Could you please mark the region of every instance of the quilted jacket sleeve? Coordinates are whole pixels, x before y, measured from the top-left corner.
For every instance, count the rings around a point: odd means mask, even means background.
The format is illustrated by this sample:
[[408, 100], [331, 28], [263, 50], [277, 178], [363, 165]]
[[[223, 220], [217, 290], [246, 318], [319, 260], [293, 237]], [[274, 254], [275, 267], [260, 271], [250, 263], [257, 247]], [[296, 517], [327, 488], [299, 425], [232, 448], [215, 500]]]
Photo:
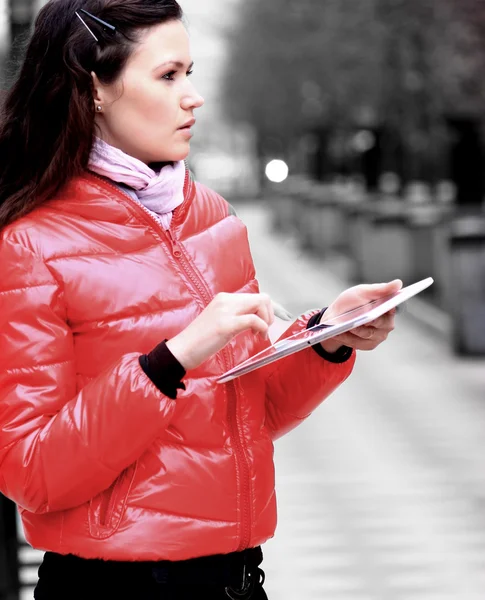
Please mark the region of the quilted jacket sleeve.
[[62, 290], [44, 263], [25, 247], [9, 240], [0, 240], [0, 491], [30, 512], [42, 513], [70, 508], [83, 503], [110, 486], [120, 473], [138, 458], [168, 423], [176, 404], [163, 395], [151, 382], [140, 367], [138, 353], [124, 355], [77, 393], [72, 334], [67, 322]]
[[[352, 371], [355, 361], [355, 350], [347, 361], [339, 364], [332, 363], [321, 357], [310, 348], [308, 348], [277, 361], [267, 366], [264, 375], [266, 382], [266, 425], [271, 433], [273, 439], [277, 439], [295, 427], [311, 414], [314, 409], [347, 379]], [[302, 316], [292, 324], [280, 339], [286, 338], [305, 329], [312, 313]]]

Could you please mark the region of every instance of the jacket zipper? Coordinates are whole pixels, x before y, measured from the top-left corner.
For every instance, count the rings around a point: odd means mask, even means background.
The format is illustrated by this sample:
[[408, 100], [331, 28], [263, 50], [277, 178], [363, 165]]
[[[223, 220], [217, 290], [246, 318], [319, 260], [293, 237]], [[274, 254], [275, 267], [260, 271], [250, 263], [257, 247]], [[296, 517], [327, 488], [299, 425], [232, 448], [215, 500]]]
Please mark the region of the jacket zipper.
[[[251, 492], [249, 463], [237, 414], [237, 393], [235, 385], [233, 381], [226, 383], [228, 404], [227, 409], [229, 427], [234, 445], [236, 468], [241, 487], [242, 506], [241, 529], [241, 537], [238, 550], [246, 549], [249, 545], [251, 534], [251, 507], [250, 500]], [[166, 231], [171, 241], [174, 255], [178, 257], [182, 267], [203, 300], [206, 307], [213, 298], [213, 295], [198, 272], [191, 266], [190, 261], [182, 250], [182, 246], [178, 245], [170, 230]], [[229, 352], [226, 348], [221, 351], [225, 371], [229, 370], [232, 366]]]
[[[251, 491], [249, 463], [237, 414], [237, 392], [233, 380], [225, 384], [226, 386], [228, 402], [228, 420], [232, 439], [235, 441], [234, 445], [236, 465], [236, 470], [240, 474], [241, 488], [241, 509], [242, 513], [241, 520], [241, 539], [237, 550], [243, 550], [249, 547], [251, 536], [252, 525], [251, 510]], [[224, 358], [225, 370], [229, 370], [228, 350], [223, 350], [222, 354]]]
[[[230, 381], [225, 384], [228, 402], [227, 413], [231, 438], [234, 442], [235, 459], [237, 476], [240, 482], [242, 500], [241, 535], [238, 550], [246, 549], [250, 542], [252, 525], [250, 496], [251, 491], [249, 463], [237, 414], [237, 392], [234, 382]], [[175, 258], [177, 258], [183, 269], [202, 299], [206, 307], [214, 297], [202, 278], [192, 266], [170, 229], [164, 230], [160, 223], [146, 207], [119, 188], [94, 173], [93, 175], [102, 180], [103, 182], [128, 198], [134, 206], [142, 210], [145, 215], [155, 224], [157, 230], [162, 232]], [[231, 368], [231, 359], [228, 349], [222, 349], [221, 354], [225, 371]], [[186, 166], [184, 191], [188, 182], [189, 173]], [[176, 218], [174, 214], [172, 224]]]

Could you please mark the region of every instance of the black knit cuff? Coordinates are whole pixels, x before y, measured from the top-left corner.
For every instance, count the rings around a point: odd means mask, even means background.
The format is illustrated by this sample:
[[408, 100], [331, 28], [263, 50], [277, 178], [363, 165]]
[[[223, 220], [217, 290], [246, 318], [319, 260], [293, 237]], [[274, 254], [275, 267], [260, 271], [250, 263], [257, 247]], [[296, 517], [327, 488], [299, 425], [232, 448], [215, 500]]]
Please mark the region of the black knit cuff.
[[[353, 350], [352, 348], [345, 346], [341, 346], [335, 353], [330, 353], [325, 350], [320, 343], [318, 343], [311, 346], [311, 347], [319, 356], [332, 363], [339, 364], [346, 362], [352, 356]], [[307, 328], [308, 329], [317, 325], [325, 312], [328, 308], [324, 308], [318, 313], [312, 316], [308, 321]]]
[[182, 380], [186, 373], [185, 369], [175, 357], [166, 345], [167, 339], [159, 344], [150, 352], [139, 357], [140, 366], [145, 373], [159, 390], [168, 397], [175, 400], [179, 389], [185, 390], [186, 388]]

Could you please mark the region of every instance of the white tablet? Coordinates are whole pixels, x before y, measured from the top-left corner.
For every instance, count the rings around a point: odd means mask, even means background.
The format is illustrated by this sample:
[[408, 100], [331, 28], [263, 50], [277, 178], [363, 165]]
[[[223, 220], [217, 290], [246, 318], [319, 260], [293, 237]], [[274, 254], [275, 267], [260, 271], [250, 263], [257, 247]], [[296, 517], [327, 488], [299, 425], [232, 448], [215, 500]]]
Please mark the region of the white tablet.
[[225, 373], [217, 379], [217, 383], [225, 383], [286, 356], [365, 324], [370, 323], [393, 308], [429, 287], [434, 280], [430, 277], [403, 288], [394, 294], [371, 302], [337, 316], [326, 322], [305, 330], [278, 342], [233, 368]]

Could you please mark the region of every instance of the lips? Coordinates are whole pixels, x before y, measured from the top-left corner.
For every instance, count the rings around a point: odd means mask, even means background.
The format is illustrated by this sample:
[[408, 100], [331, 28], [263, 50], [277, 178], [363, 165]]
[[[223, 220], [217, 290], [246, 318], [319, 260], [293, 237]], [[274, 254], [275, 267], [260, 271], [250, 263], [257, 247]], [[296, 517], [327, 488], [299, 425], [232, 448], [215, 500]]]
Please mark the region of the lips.
[[196, 122], [196, 118], [192, 118], [179, 128], [181, 130], [185, 129], [189, 129], [193, 126], [194, 126]]

